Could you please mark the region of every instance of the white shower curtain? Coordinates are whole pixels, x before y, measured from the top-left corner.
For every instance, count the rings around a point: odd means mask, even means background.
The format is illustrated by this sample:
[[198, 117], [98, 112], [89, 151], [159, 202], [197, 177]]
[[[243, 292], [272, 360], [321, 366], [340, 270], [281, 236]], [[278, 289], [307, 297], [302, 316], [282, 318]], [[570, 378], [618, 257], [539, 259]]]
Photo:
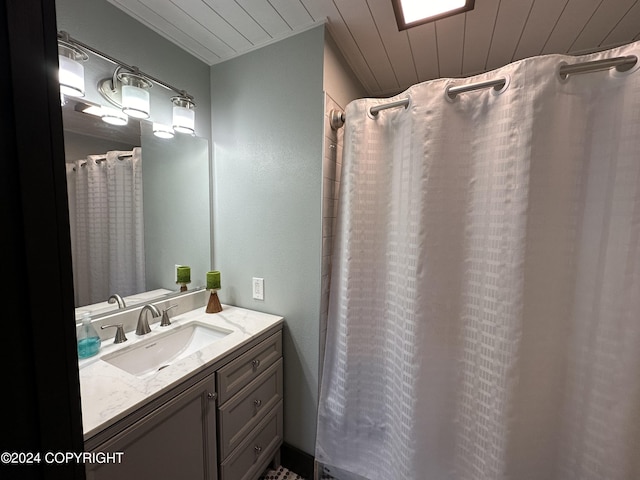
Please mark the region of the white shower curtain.
[[67, 165], [67, 177], [71, 230], [75, 299], [76, 305], [85, 305], [104, 301], [112, 294], [117, 293], [124, 296], [145, 291], [144, 236], [142, 182], [142, 165], [141, 148], [137, 147], [130, 151], [111, 151], [103, 155], [92, 155]]
[[[640, 476], [640, 73], [637, 65], [625, 73], [609, 70], [559, 78], [559, 65], [640, 53], [638, 43], [585, 57], [546, 56], [527, 59], [464, 81], [441, 79], [416, 85], [391, 100], [365, 99], [352, 102], [346, 110], [343, 169], [332, 274], [326, 351], [319, 406], [316, 458], [350, 477], [377, 480], [638, 480]], [[445, 87], [499, 78], [509, 79], [501, 93], [488, 89], [459, 94], [452, 102], [445, 96]], [[410, 106], [381, 111], [375, 118], [368, 112], [371, 106], [407, 98]]]

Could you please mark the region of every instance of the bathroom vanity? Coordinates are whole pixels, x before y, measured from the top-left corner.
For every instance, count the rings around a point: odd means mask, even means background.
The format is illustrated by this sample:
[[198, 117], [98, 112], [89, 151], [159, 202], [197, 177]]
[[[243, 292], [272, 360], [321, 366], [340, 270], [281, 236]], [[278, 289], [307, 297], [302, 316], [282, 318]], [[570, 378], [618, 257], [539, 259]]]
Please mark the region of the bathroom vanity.
[[[150, 334], [140, 337], [131, 332], [127, 342], [116, 345], [106, 340], [99, 355], [80, 363], [80, 378], [85, 439], [85, 451], [111, 455], [111, 462], [87, 464], [87, 479], [119, 479], [170, 478], [236, 480], [256, 480], [271, 463], [278, 465], [283, 428], [282, 317], [256, 312], [235, 307], [224, 306], [223, 312], [208, 315], [203, 307], [175, 316], [170, 327], [162, 327], [155, 323]], [[182, 347], [183, 352], [166, 362], [160, 357], [174, 346], [174, 340], [191, 335], [193, 345]], [[159, 346], [158, 361], [144, 357]]]

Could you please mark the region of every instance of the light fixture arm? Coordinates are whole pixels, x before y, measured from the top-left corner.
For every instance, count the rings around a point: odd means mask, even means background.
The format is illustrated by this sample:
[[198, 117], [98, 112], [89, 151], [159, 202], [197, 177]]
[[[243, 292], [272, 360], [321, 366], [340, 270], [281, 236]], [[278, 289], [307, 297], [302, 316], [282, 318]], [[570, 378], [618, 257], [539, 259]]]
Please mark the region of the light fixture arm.
[[115, 78], [120, 68], [128, 71], [159, 85], [168, 90], [174, 91], [181, 96], [193, 101], [195, 99], [185, 91], [165, 82], [142, 71], [137, 67], [129, 65], [103, 52], [80, 41], [72, 37], [66, 31], [60, 31], [57, 35], [59, 40], [76, 46], [108, 61], [119, 66], [114, 72], [114, 79], [112, 79], [112, 87], [116, 86]]

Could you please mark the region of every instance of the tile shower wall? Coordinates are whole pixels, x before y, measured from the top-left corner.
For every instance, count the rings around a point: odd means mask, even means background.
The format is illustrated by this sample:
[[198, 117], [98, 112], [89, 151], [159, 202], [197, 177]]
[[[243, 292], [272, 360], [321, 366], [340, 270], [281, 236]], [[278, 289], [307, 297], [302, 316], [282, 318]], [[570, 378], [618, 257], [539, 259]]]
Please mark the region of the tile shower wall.
[[343, 136], [344, 128], [333, 130], [330, 124], [330, 113], [333, 109], [344, 110], [343, 106], [339, 105], [330, 95], [324, 92], [324, 132], [323, 155], [322, 230], [322, 261], [321, 274], [322, 282], [319, 346], [319, 379], [321, 377], [324, 358], [327, 323], [333, 245], [336, 222], [342, 165]]

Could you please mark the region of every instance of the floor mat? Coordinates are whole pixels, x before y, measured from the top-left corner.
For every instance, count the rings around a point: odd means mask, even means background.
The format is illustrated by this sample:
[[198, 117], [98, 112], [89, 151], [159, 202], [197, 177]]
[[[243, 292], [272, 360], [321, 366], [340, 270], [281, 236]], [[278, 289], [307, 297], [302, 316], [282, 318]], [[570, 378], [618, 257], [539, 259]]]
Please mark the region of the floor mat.
[[305, 478], [281, 466], [274, 470], [270, 470], [265, 473], [259, 480], [306, 480]]

